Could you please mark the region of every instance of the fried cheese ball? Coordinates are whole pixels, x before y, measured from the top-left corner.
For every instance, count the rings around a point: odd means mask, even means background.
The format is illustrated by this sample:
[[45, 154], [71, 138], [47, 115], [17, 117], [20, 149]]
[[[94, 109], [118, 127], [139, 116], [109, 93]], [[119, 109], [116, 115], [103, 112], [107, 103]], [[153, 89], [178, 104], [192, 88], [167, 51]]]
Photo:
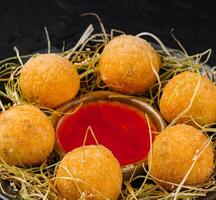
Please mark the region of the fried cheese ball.
[[28, 60], [23, 67], [21, 71], [19, 83], [22, 92], [27, 99], [31, 101], [47, 107], [54, 108], [62, 104], [75, 97], [79, 89], [80, 85], [80, 79], [78, 74], [73, 64], [65, 58], [62, 57], [56, 54], [40, 54]]
[[[184, 72], [177, 75], [172, 78], [166, 85], [163, 92], [160, 102], [160, 110], [164, 118], [169, 122], [173, 120], [181, 113], [189, 107], [191, 100], [192, 103], [190, 109], [185, 114], [178, 122], [184, 122], [189, 121], [192, 117], [195, 121], [201, 125], [211, 124], [216, 122], [216, 87], [213, 82], [210, 81], [207, 77], [201, 76], [196, 73], [190, 72]], [[194, 99], [192, 102], [192, 98], [194, 94], [196, 94]], [[197, 93], [195, 92], [198, 87]], [[200, 84], [198, 88], [199, 82]], [[194, 123], [190, 123], [191, 125]]]
[[[168, 128], [163, 131], [158, 135], [153, 143], [152, 154], [152, 159], [150, 172], [155, 178], [169, 182], [179, 184], [185, 176], [187, 172], [191, 166], [194, 159], [198, 158], [195, 164], [184, 185], [196, 185], [205, 182], [209, 178], [213, 171], [214, 167], [214, 154], [212, 145], [210, 142], [207, 146], [208, 139], [202, 132], [195, 128], [191, 126], [183, 124], [179, 124], [172, 127]], [[173, 185], [162, 183], [164, 182], [157, 182], [167, 189], [174, 189]], [[197, 157], [202, 147], [205, 149], [199, 157]]]
[[[105, 47], [101, 55], [99, 62], [99, 71], [102, 79], [108, 87], [115, 91], [128, 94], [137, 94], [142, 93], [149, 89], [154, 83], [156, 79], [155, 75], [159, 70], [159, 57], [153, 47], [145, 40], [135, 36], [127, 35], [121, 35], [111, 40]], [[154, 74], [153, 68], [155, 72]]]
[[28, 105], [18, 105], [11, 108], [0, 114], [0, 158], [4, 160], [7, 163], [11, 165], [23, 166], [26, 165], [31, 166], [35, 165], [40, 164], [47, 159], [52, 150], [54, 146], [55, 137], [55, 133], [50, 120], [48, 118], [44, 113], [34, 106]]
[[117, 200], [120, 194], [122, 183], [122, 173], [121, 168], [117, 160], [111, 152], [111, 151], [103, 146], [99, 145], [89, 145], [87, 146], [79, 147], [70, 152], [65, 155], [58, 168], [56, 178], [56, 185], [60, 193], [65, 199], [69, 200], [73, 200], [78, 199], [82, 196], [86, 199], [93, 200], [105, 200], [103, 199]]

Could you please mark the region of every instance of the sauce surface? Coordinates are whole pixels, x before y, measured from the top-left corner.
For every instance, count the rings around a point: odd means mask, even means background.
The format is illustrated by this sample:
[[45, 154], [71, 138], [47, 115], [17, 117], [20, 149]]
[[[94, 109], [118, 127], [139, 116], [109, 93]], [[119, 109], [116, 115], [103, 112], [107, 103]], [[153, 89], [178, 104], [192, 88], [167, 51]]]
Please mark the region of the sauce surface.
[[[60, 145], [66, 153], [74, 149], [83, 145], [84, 139], [89, 126], [92, 130], [99, 144], [103, 145], [111, 150], [122, 166], [130, 164], [135, 163], [147, 157], [150, 147], [150, 141], [149, 130], [147, 122], [145, 116], [145, 114], [138, 109], [134, 107], [119, 102], [105, 101], [98, 101], [96, 102], [88, 103], [81, 106], [77, 111], [72, 114], [62, 117], [57, 126], [57, 138]], [[92, 134], [88, 133], [88, 136], [85, 145], [93, 144], [97, 144]], [[152, 123], [152, 132], [156, 131]]]

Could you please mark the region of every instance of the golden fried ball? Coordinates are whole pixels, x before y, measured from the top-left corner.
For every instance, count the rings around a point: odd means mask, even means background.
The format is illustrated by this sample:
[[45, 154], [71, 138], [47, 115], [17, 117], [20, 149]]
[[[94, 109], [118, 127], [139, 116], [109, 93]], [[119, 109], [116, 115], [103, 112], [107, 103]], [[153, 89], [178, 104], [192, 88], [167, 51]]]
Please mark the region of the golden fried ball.
[[80, 79], [76, 70], [73, 64], [65, 58], [62, 57], [56, 54], [40, 54], [39, 56], [33, 57], [26, 62], [21, 71], [20, 78], [20, 87], [25, 97], [31, 101], [35, 102], [39, 104], [47, 107], [54, 108], [60, 105], [73, 98], [77, 93], [79, 89], [80, 85]]
[[[153, 176], [161, 180], [174, 183], [179, 184], [185, 176], [192, 164], [192, 160], [197, 157], [199, 150], [208, 142], [208, 138], [199, 130], [191, 126], [183, 124], [179, 124], [172, 127], [166, 129], [159, 134], [156, 138], [153, 144], [152, 156], [152, 160], [150, 172]], [[185, 185], [194, 185], [199, 184], [205, 182], [209, 178], [213, 171], [214, 167], [214, 155], [213, 148], [211, 142], [209, 144], [198, 159], [190, 174], [185, 183]], [[170, 189], [173, 186], [158, 182], [163, 186]]]
[[70, 152], [65, 155], [58, 168], [56, 178], [56, 185], [60, 193], [65, 199], [69, 200], [73, 200], [78, 199], [82, 196], [90, 200], [105, 200], [103, 199], [117, 200], [121, 190], [122, 182], [122, 172], [119, 163], [110, 150], [100, 145], [90, 145], [77, 148]]
[[153, 67], [158, 74], [159, 68], [159, 58], [156, 52], [150, 44], [145, 40], [135, 36], [127, 35], [121, 35], [111, 40], [105, 47], [101, 55], [99, 62], [99, 69], [102, 80], [104, 81], [106, 85], [115, 91], [128, 94], [133, 94], [142, 93], [149, 89], [154, 83], [156, 79], [155, 73], [153, 71]]
[[55, 133], [51, 123], [47, 116], [44, 113], [34, 106], [28, 105], [18, 105], [20, 106], [15, 106], [0, 114], [0, 158], [9, 164], [21, 166], [26, 165], [34, 165], [39, 164], [46, 160], [53, 148], [55, 139]]
[[160, 110], [164, 118], [169, 122], [173, 120], [181, 113], [186, 109], [187, 109], [189, 105], [196, 88], [199, 80], [200, 80], [200, 85], [192, 104], [188, 112], [184, 116], [184, 118], [180, 119], [179, 122], [184, 122], [189, 121], [191, 116], [195, 121], [201, 125], [209, 124], [216, 122], [216, 87], [213, 82], [210, 81], [207, 77], [201, 76], [196, 73], [190, 72], [184, 72], [177, 75], [172, 78], [166, 85], [163, 92], [160, 102]]

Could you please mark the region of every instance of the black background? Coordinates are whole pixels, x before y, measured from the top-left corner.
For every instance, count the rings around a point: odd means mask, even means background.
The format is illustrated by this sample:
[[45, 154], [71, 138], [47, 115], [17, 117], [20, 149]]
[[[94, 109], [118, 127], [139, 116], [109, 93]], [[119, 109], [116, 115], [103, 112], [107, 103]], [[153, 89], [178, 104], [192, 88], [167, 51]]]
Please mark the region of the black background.
[[61, 49], [64, 39], [68, 45], [72, 45], [77, 41], [89, 23], [97, 24], [95, 18], [90, 16], [81, 17], [80, 15], [84, 13], [91, 12], [97, 13], [100, 17], [108, 31], [113, 28], [122, 30], [129, 34], [136, 34], [140, 32], [147, 31], [154, 33], [168, 46], [173, 47], [177, 47], [170, 34], [170, 30], [174, 29], [174, 33], [184, 46], [189, 53], [195, 53], [203, 51], [209, 48], [213, 48], [213, 52], [210, 62], [213, 66], [216, 62], [215, 56], [216, 46], [216, 7], [212, 1], [200, 0], [177, 1], [173, 0], [81, 0], [46, 0], [42, 1], [38, 0], [0, 0], [0, 59], [14, 55], [13, 47], [17, 46], [21, 54], [25, 54], [36, 50], [46, 48], [46, 40], [44, 30], [45, 25], [48, 29], [53, 46]]

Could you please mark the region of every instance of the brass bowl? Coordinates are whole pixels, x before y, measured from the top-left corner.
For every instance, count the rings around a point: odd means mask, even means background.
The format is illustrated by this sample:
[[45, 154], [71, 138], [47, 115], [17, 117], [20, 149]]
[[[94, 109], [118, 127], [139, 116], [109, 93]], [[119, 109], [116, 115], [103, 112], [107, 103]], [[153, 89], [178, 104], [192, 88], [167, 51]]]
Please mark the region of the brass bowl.
[[[85, 95], [81, 97], [76, 98], [64, 104], [57, 109], [57, 111], [64, 113], [66, 113], [72, 110], [77, 107], [91, 102], [102, 101], [117, 101], [131, 106], [137, 108], [144, 113], [148, 115], [155, 126], [156, 130], [160, 132], [166, 128], [166, 124], [159, 112], [154, 108], [139, 98], [137, 97], [129, 96], [113, 92], [105, 91], [95, 91], [97, 92], [92, 92]], [[129, 179], [136, 169], [135, 174], [140, 174], [143, 170], [143, 168], [142, 163], [146, 164], [146, 158], [136, 163], [131, 164], [124, 166], [122, 166], [122, 170], [124, 179]], [[63, 116], [64, 115], [53, 115], [52, 118], [52, 122], [55, 129], [56, 129], [58, 122]], [[58, 137], [56, 137], [57, 139], [56, 145], [56, 149], [59, 154], [63, 156], [64, 152], [58, 142]]]

